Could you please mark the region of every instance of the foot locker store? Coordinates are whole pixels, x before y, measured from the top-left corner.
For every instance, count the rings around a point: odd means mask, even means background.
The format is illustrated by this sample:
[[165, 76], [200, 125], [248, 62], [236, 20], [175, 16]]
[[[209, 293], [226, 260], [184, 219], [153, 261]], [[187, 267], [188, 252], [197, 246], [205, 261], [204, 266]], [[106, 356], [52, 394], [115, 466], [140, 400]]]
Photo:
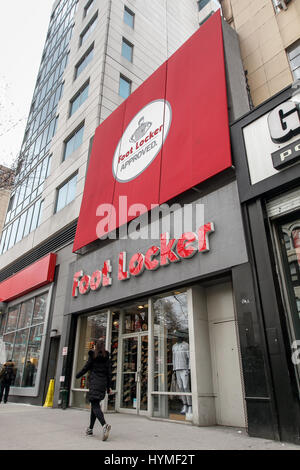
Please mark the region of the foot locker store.
[[[65, 340], [69, 350], [63, 368], [64, 387], [70, 386], [70, 406], [87, 407], [88, 375], [76, 380], [76, 371], [81, 368], [96, 338], [103, 337], [111, 354], [114, 392], [104, 405], [109, 410], [145, 415], [152, 418], [174, 420], [205, 426], [217, 424], [246, 427], [246, 405], [239, 343], [238, 316], [244, 314], [245, 300], [248, 314], [255, 308], [235, 177], [231, 158], [222, 23], [220, 15], [214, 15], [196, 33], [97, 128], [93, 143], [73, 249], [77, 260], [70, 264], [65, 312]], [[178, 230], [176, 215], [183, 221], [184, 230]], [[176, 210], [169, 211], [168, 201], [176, 205]], [[116, 232], [115, 239], [103, 236]], [[162, 209], [154, 218], [155, 208]]]

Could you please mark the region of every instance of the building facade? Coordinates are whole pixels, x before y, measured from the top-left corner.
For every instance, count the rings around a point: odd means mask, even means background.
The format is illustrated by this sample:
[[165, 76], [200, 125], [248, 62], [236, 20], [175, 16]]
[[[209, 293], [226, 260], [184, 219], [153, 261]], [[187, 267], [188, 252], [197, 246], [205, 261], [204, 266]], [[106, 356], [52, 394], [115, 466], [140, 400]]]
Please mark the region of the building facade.
[[[299, 87], [287, 87], [286, 89], [235, 123], [231, 128], [234, 158], [248, 246], [255, 280], [257, 304], [263, 333], [262, 346], [264, 348], [268, 373], [268, 386], [265, 390], [255, 391], [252, 406], [261, 409], [261, 413], [273, 423], [282, 439], [299, 443], [299, 425], [300, 421], [299, 396], [299, 347], [300, 343], [299, 316], [299, 229], [299, 134], [300, 130], [299, 95]], [[255, 346], [255, 330], [249, 317], [243, 348]]]
[[254, 106], [257, 106], [291, 84], [300, 77], [299, 65], [300, 43], [300, 3], [296, 0], [254, 0], [250, 1], [244, 0], [221, 0], [223, 14], [227, 21], [235, 30], [238, 34], [244, 69], [246, 72], [251, 95]]
[[[62, 0], [55, 1], [21, 152], [21, 167], [11, 199], [1, 239], [0, 299], [1, 303], [0, 358], [12, 358], [17, 364], [18, 374], [10, 395], [13, 401], [40, 405], [44, 403], [50, 379], [55, 379], [54, 406], [87, 407], [88, 375], [77, 381], [75, 375], [97, 338], [102, 337], [112, 356], [114, 394], [105, 400], [104, 407], [112, 411], [143, 414], [151, 418], [176, 420], [203, 426], [218, 424], [245, 427], [250, 435], [297, 441], [295, 435], [281, 430], [282, 423], [276, 417], [278, 405], [267, 352], [251, 252], [245, 238], [237, 181], [231, 156], [229, 126], [251, 110], [237, 33], [219, 15], [217, 2], [176, 1], [166, 2], [95, 0], [83, 1]], [[114, 203], [117, 196], [143, 205], [142, 214], [147, 214], [151, 205], [176, 204], [171, 216], [160, 212], [155, 219], [141, 218], [132, 229], [137, 213], [129, 214], [121, 224], [108, 212], [109, 233], [117, 230], [118, 238], [101, 240], [98, 207], [100, 203]], [[185, 205], [191, 209], [189, 229], [178, 233], [175, 214], [184, 214]], [[122, 239], [121, 227], [157, 235]], [[211, 11], [203, 10], [213, 4]]]

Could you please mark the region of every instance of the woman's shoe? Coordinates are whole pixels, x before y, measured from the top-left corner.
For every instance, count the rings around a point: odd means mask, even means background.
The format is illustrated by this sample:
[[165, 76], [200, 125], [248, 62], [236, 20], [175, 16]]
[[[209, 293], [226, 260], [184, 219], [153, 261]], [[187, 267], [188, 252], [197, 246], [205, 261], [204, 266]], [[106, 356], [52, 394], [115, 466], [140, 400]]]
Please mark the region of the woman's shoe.
[[86, 431], [86, 435], [88, 436], [92, 436], [93, 434], [93, 430], [91, 428], [87, 428]]
[[107, 424], [106, 423], [103, 427], [103, 435], [102, 440], [105, 441], [108, 439], [109, 433], [111, 429], [111, 425]]

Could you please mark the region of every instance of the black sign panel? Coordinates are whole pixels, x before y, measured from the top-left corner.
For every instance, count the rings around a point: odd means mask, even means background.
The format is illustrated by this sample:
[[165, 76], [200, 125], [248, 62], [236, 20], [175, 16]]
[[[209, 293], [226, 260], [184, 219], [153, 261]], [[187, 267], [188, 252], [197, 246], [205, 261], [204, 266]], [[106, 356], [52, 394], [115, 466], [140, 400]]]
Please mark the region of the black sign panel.
[[298, 139], [298, 140], [287, 146], [282, 148], [279, 150], [271, 154], [274, 168], [278, 170], [279, 170], [288, 166], [295, 163], [300, 160], [300, 139]]

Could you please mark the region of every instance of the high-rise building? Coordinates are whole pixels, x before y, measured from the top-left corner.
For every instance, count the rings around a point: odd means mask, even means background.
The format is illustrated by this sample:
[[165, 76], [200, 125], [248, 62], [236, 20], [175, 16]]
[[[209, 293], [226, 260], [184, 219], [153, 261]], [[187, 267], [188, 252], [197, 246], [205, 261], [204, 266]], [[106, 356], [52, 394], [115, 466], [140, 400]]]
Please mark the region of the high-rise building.
[[[267, 392], [272, 386], [267, 367], [268, 357], [263, 345], [264, 329], [255, 323], [255, 336], [245, 332], [245, 326], [257, 313], [250, 258], [245, 240], [234, 163], [231, 156], [229, 126], [250, 111], [251, 106], [237, 33], [220, 14], [220, 3], [216, 0], [152, 0], [56, 0], [54, 5], [20, 155], [19, 167], [9, 204], [0, 245], [0, 356], [15, 360], [18, 371], [10, 400], [43, 405], [50, 379], [55, 379], [54, 406], [88, 407], [86, 375], [79, 380], [74, 377], [98, 338], [102, 338], [112, 355], [112, 394], [103, 405], [110, 411], [131, 412], [163, 419], [180, 420], [203, 426], [216, 424], [245, 427], [251, 435], [280, 439], [272, 420], [276, 420], [276, 398]], [[190, 228], [178, 234], [175, 216], [186, 206], [194, 210]], [[264, 388], [264, 405], [272, 409], [273, 417], [260, 412], [261, 403], [252, 397], [261, 380]], [[161, 212], [151, 220], [154, 209], [172, 201], [174, 205], [168, 230], [163, 228], [169, 214]], [[108, 232], [119, 236], [101, 240], [105, 224], [98, 223], [103, 209], [105, 203]], [[123, 227], [139, 235], [138, 224], [152, 237], [121, 237]], [[119, 204], [125, 196], [129, 206], [125, 215]]]

